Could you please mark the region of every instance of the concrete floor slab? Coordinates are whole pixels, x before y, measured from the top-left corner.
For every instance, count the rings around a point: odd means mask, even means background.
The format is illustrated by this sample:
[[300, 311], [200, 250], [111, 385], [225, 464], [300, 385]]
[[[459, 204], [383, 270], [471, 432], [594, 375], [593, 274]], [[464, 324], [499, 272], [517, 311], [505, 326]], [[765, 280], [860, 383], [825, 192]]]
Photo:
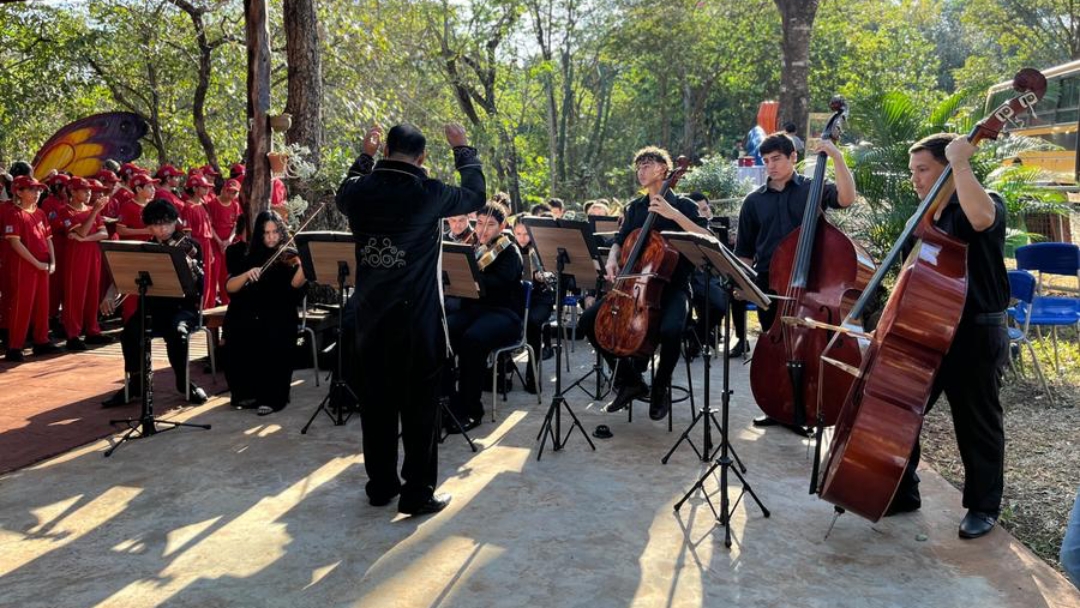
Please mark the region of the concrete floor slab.
[[[451, 436], [440, 449], [441, 490], [454, 494], [452, 506], [438, 515], [412, 519], [366, 504], [359, 420], [338, 428], [321, 416], [306, 436], [298, 432], [325, 392], [299, 372], [290, 407], [268, 418], [229, 409], [225, 398], [175, 415], [174, 419], [213, 423], [212, 431], [182, 429], [125, 445], [107, 460], [100, 455], [109, 445], [104, 440], [0, 478], [0, 606], [371, 606], [376, 607], [493, 606], [756, 606], [857, 607], [965, 606], [996, 607], [1080, 606], [1080, 593], [1002, 529], [976, 541], [959, 541], [955, 529], [963, 513], [958, 492], [930, 469], [923, 471], [923, 510], [873, 524], [847, 514], [824, 541], [834, 509], [807, 492], [810, 463], [807, 441], [786, 431], [753, 429], [749, 420], [758, 413], [749, 396], [747, 366], [732, 366], [731, 444], [747, 467], [746, 479], [770, 512], [768, 519], [748, 496], [738, 501], [731, 520], [732, 548], [701, 493], [674, 512], [673, 506], [707, 467], [684, 444], [665, 466], [659, 461], [691, 419], [688, 404], [676, 404], [675, 434], [647, 417], [647, 406], [638, 403], [633, 424], [622, 414], [603, 414], [578, 390], [567, 397], [588, 433], [603, 422], [615, 433], [592, 451], [576, 432], [562, 452], [546, 451], [538, 463], [536, 436], [547, 407], [519, 390], [500, 406], [500, 420], [476, 429], [481, 451], [473, 455], [460, 438]], [[571, 379], [588, 370], [588, 349], [577, 348]], [[718, 507], [718, 481], [710, 477], [705, 487]], [[716, 366], [712, 378], [715, 403], [722, 376]], [[701, 361], [694, 362], [695, 388], [701, 391]]]

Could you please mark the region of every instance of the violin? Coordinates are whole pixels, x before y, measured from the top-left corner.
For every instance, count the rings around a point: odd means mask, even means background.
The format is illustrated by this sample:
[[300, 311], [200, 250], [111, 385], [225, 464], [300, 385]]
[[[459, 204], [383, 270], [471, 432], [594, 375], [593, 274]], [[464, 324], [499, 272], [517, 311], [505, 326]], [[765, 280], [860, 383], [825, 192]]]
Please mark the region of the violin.
[[511, 238], [507, 234], [502, 234], [490, 245], [480, 245], [475, 250], [475, 254], [479, 270], [483, 271], [496, 260], [498, 256], [512, 244]]

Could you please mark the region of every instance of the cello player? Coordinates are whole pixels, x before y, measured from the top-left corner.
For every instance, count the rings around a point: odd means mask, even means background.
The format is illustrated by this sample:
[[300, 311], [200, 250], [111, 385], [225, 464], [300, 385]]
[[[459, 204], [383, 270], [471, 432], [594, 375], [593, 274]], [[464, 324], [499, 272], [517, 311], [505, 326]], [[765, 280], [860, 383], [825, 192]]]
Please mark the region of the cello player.
[[[959, 537], [963, 539], [977, 538], [991, 532], [999, 515], [1003, 489], [1005, 440], [1002, 409], [999, 398], [1002, 371], [1008, 358], [1008, 337], [1005, 322], [1010, 290], [1004, 261], [1005, 207], [999, 196], [984, 189], [973, 173], [970, 160], [976, 148], [967, 138], [951, 133], [938, 133], [919, 140], [909, 150], [909, 168], [914, 189], [921, 198], [925, 197], [947, 166], [951, 164], [956, 191], [940, 212], [936, 225], [950, 235], [968, 243], [966, 267], [968, 287], [963, 311], [953, 342], [938, 371], [925, 412], [929, 412], [943, 391], [946, 395], [952, 414], [957, 443], [964, 467], [963, 506], [968, 510], [959, 527]], [[886, 515], [918, 510], [921, 506], [916, 470], [920, 457], [920, 444], [916, 443], [906, 470]]]
[[[650, 211], [659, 215], [653, 226], [653, 231], [678, 230], [708, 235], [707, 220], [699, 215], [697, 205], [691, 200], [668, 191], [664, 197], [659, 194], [665, 180], [674, 167], [667, 150], [650, 146], [639, 150], [634, 157], [637, 181], [646, 192], [626, 205], [620, 230], [616, 236], [606, 263], [607, 281], [612, 282], [620, 272], [619, 257], [621, 247], [632, 231], [643, 226]], [[663, 420], [670, 408], [669, 388], [673, 371], [677, 363], [690, 302], [689, 281], [694, 268], [684, 257], [680, 262], [663, 293], [659, 328], [660, 356], [651, 393], [649, 416], [654, 420]], [[605, 406], [604, 411], [614, 412], [628, 407], [633, 400], [643, 396], [650, 390], [641, 377], [648, 360], [633, 358], [623, 360], [617, 367], [615, 357], [599, 348], [594, 331], [595, 320], [601, 301], [601, 297], [581, 315], [578, 327], [593, 345], [617, 371], [614, 383], [617, 394], [614, 400]]]

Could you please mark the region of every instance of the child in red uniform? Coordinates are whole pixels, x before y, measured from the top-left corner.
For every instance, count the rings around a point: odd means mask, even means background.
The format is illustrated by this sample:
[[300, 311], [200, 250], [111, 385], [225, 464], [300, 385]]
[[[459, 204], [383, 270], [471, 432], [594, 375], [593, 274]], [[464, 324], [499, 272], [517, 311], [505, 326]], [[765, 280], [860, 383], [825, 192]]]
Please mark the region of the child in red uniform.
[[228, 305], [229, 297], [225, 286], [228, 276], [224, 261], [225, 257], [224, 252], [235, 240], [236, 229], [238, 220], [242, 212], [238, 199], [238, 194], [240, 190], [240, 183], [234, 179], [229, 179], [224, 185], [217, 202], [207, 203], [207, 209], [209, 213], [213, 229], [214, 253], [214, 265], [208, 268], [208, 281], [212, 280], [216, 281], [219, 299], [223, 305]]
[[[52, 173], [42, 180], [48, 189], [46, 197], [41, 199], [38, 206], [45, 214], [51, 230], [55, 233], [57, 229], [57, 220], [59, 212], [66, 207], [71, 196], [68, 187], [70, 176], [62, 173]], [[51, 325], [59, 332], [61, 328], [60, 319], [60, 305], [62, 300], [63, 290], [60, 272], [54, 272], [49, 278], [49, 306], [48, 313]], [[60, 239], [54, 239], [53, 244], [56, 260], [62, 265], [64, 258], [64, 249], [65, 243]]]
[[[152, 200], [158, 180], [152, 178], [144, 173], [136, 173], [130, 180], [132, 198], [121, 203], [119, 209], [119, 218], [117, 222], [117, 234], [121, 240], [149, 241], [152, 236], [151, 230], [143, 223], [142, 216], [143, 208]], [[126, 298], [123, 303], [121, 315], [125, 322], [137, 309], [137, 298]]]
[[[109, 189], [98, 182], [77, 177], [69, 180], [68, 187], [71, 197], [67, 206], [58, 213], [59, 220], [54, 227], [54, 238], [66, 242], [64, 258], [60, 266], [64, 292], [62, 318], [67, 339], [67, 350], [86, 350], [86, 344], [109, 344], [111, 339], [102, 335], [98, 322], [97, 313], [100, 297], [102, 255], [98, 243], [108, 237], [101, 214], [108, 201], [105, 194]], [[86, 342], [79, 338], [85, 332]]]
[[18, 285], [8, 302], [9, 318], [9, 335], [8, 348], [5, 359], [9, 361], [23, 361], [22, 351], [29, 328], [33, 327], [34, 354], [47, 354], [56, 352], [60, 349], [49, 341], [48, 326], [49, 275], [55, 271], [56, 267], [50, 228], [44, 212], [36, 207], [40, 192], [46, 187], [29, 176], [21, 176], [13, 181], [13, 189], [18, 201], [18, 208], [9, 211], [4, 229], [4, 235], [12, 250], [8, 272], [8, 285]]
[[154, 198], [166, 200], [174, 205], [178, 213], [183, 214], [183, 210], [186, 205], [182, 199], [178, 196], [184, 176], [183, 172], [171, 164], [165, 164], [159, 168], [155, 177], [161, 182], [157, 188]]
[[205, 202], [212, 185], [203, 175], [196, 174], [189, 177], [186, 186], [191, 193], [186, 202], [186, 206], [181, 215], [185, 226], [185, 230], [189, 232], [191, 237], [199, 244], [203, 254], [203, 266], [206, 271], [204, 275], [203, 304], [203, 310], [216, 306], [217, 295], [216, 266], [217, 262], [213, 242], [214, 232], [209, 212]]

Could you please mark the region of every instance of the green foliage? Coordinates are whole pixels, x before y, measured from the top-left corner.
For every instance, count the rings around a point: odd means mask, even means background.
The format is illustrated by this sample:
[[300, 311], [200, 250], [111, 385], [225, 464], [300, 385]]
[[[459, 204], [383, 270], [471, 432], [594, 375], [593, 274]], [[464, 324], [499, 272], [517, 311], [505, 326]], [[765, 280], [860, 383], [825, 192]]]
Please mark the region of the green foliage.
[[701, 164], [693, 168], [680, 183], [680, 189], [686, 191], [700, 191], [712, 200], [718, 200], [740, 198], [746, 195], [753, 188], [753, 184], [738, 178], [737, 169], [734, 163], [723, 155], [715, 155], [702, 159]]

